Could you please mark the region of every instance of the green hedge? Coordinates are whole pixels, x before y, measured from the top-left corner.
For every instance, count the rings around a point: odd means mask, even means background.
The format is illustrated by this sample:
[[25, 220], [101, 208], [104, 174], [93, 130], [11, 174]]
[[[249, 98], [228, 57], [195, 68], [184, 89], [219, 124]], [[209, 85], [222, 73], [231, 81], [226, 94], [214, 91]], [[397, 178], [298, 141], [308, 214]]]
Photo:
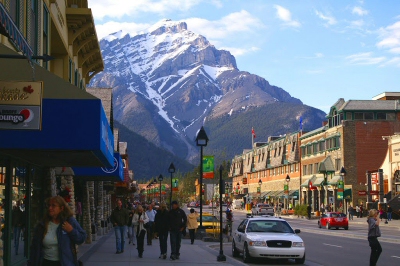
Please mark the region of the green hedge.
[[307, 216], [307, 205], [303, 204], [301, 205], [296, 205], [294, 209], [294, 214], [300, 216]]

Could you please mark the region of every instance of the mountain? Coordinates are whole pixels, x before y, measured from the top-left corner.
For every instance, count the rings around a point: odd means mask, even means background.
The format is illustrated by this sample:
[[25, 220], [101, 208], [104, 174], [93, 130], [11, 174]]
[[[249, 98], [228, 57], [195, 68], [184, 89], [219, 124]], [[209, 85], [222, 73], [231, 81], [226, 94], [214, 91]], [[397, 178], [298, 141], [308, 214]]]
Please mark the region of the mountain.
[[136, 133], [131, 131], [126, 127], [117, 121], [114, 121], [114, 127], [119, 128], [119, 137], [121, 141], [129, 142], [128, 143], [129, 164], [131, 169], [133, 169], [135, 180], [148, 180], [152, 178], [157, 177], [161, 174], [166, 176], [168, 173], [168, 168], [171, 162], [173, 162], [177, 172], [185, 173], [193, 170], [195, 167], [183, 159], [178, 157], [167, 151], [154, 145], [154, 144], [148, 141], [143, 137]]
[[[312, 128], [320, 126], [324, 116], [323, 112], [303, 105], [301, 101], [293, 97], [281, 88], [271, 85], [262, 77], [238, 69], [234, 56], [228, 51], [216, 49], [205, 37], [190, 31], [185, 22], [176, 22], [169, 20], [162, 20], [151, 27], [137, 34], [129, 34], [121, 31], [111, 34], [100, 41], [105, 69], [93, 78], [90, 85], [97, 87], [112, 87], [114, 92], [114, 118], [130, 130], [139, 134], [151, 142], [188, 161], [193, 161], [199, 153], [194, 141], [196, 133], [203, 124], [208, 125], [216, 124], [214, 131], [226, 125], [221, 123], [234, 123], [236, 127], [233, 131], [242, 133], [234, 136], [229, 136], [221, 143], [215, 142], [216, 151], [220, 151], [229, 145], [231, 152], [226, 155], [231, 157], [241, 151], [236, 139], [258, 123], [270, 124], [271, 119], [283, 120], [284, 116], [293, 115], [289, 128], [297, 128], [299, 123], [294, 120], [302, 115], [305, 126]], [[245, 127], [244, 119], [250, 113], [263, 119]], [[275, 135], [283, 129], [280, 124], [274, 123], [275, 127], [264, 133]], [[264, 112], [276, 111], [276, 118]], [[292, 113], [287, 113], [290, 105], [293, 105]], [[260, 107], [274, 105], [273, 109]]]

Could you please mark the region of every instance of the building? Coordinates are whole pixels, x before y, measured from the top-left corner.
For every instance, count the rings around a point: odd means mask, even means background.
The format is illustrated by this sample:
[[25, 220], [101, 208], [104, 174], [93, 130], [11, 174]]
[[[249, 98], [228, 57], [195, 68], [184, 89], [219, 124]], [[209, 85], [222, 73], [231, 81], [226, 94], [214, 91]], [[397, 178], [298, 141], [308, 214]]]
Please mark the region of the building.
[[[82, 186], [75, 186], [75, 181], [83, 182], [71, 168], [90, 168], [113, 167], [115, 159], [113, 130], [107, 118], [101, 100], [85, 91], [86, 86], [94, 75], [103, 70], [104, 66], [92, 14], [86, 0], [79, 1], [67, 0], [0, 0], [0, 135], [4, 141], [0, 141], [0, 175], [1, 223], [4, 227], [0, 234], [0, 265], [25, 265], [29, 254], [30, 237], [24, 237], [17, 250], [12, 243], [12, 208], [20, 208], [24, 212], [25, 236], [31, 236], [34, 225], [43, 217], [46, 207], [44, 199], [57, 194], [62, 194], [76, 213], [79, 195], [91, 197], [84, 191], [96, 192], [93, 188], [82, 182]], [[84, 212], [77, 218], [88, 221], [82, 225], [90, 232], [88, 211]], [[89, 203], [82, 199], [82, 210], [88, 210]], [[104, 198], [103, 186], [99, 187], [99, 197]]]
[[229, 175], [232, 179], [234, 198], [245, 198], [247, 202], [266, 201], [272, 203], [283, 203], [286, 208], [298, 201], [300, 182], [300, 140], [301, 132], [295, 132], [277, 137], [269, 137], [268, 143], [255, 143], [252, 150], [244, 150], [242, 155], [235, 156], [231, 164]]

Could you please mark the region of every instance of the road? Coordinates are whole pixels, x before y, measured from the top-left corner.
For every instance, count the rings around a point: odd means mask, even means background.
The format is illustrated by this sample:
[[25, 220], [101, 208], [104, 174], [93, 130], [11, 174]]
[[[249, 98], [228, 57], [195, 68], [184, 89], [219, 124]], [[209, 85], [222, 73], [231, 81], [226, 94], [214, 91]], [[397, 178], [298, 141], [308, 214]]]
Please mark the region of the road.
[[[306, 245], [306, 261], [305, 265], [314, 266], [318, 266], [322, 265], [327, 266], [347, 266], [369, 265], [369, 258], [370, 250], [366, 236], [366, 218], [360, 218], [360, 224], [351, 224], [348, 230], [335, 230], [319, 229], [317, 226], [317, 220], [295, 219], [287, 219], [293, 228], [302, 230], [300, 234]], [[395, 227], [381, 227], [382, 234], [381, 243], [383, 251], [377, 265], [396, 266], [400, 265], [400, 229]], [[231, 244], [226, 242], [223, 246], [225, 255], [235, 260], [243, 265], [295, 265], [294, 261], [260, 260], [255, 260], [248, 264], [242, 264], [241, 258], [233, 258], [231, 253]], [[234, 218], [233, 229], [236, 229], [239, 224], [247, 215], [242, 212], [234, 212]], [[212, 248], [219, 250], [219, 245], [213, 245]], [[361, 222], [365, 219], [365, 225]]]

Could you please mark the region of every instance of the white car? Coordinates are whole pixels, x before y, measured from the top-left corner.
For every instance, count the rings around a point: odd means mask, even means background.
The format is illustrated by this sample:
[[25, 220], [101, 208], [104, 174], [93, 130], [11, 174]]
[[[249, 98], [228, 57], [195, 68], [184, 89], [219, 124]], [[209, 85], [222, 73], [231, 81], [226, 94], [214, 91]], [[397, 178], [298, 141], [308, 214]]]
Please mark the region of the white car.
[[303, 240], [296, 234], [300, 233], [300, 229], [293, 230], [287, 221], [280, 218], [270, 217], [251, 217], [243, 220], [233, 234], [232, 247], [232, 255], [237, 258], [241, 253], [243, 257], [243, 261], [246, 263], [250, 261], [252, 257], [275, 259], [294, 259], [297, 264], [304, 264], [305, 260], [305, 246]]

